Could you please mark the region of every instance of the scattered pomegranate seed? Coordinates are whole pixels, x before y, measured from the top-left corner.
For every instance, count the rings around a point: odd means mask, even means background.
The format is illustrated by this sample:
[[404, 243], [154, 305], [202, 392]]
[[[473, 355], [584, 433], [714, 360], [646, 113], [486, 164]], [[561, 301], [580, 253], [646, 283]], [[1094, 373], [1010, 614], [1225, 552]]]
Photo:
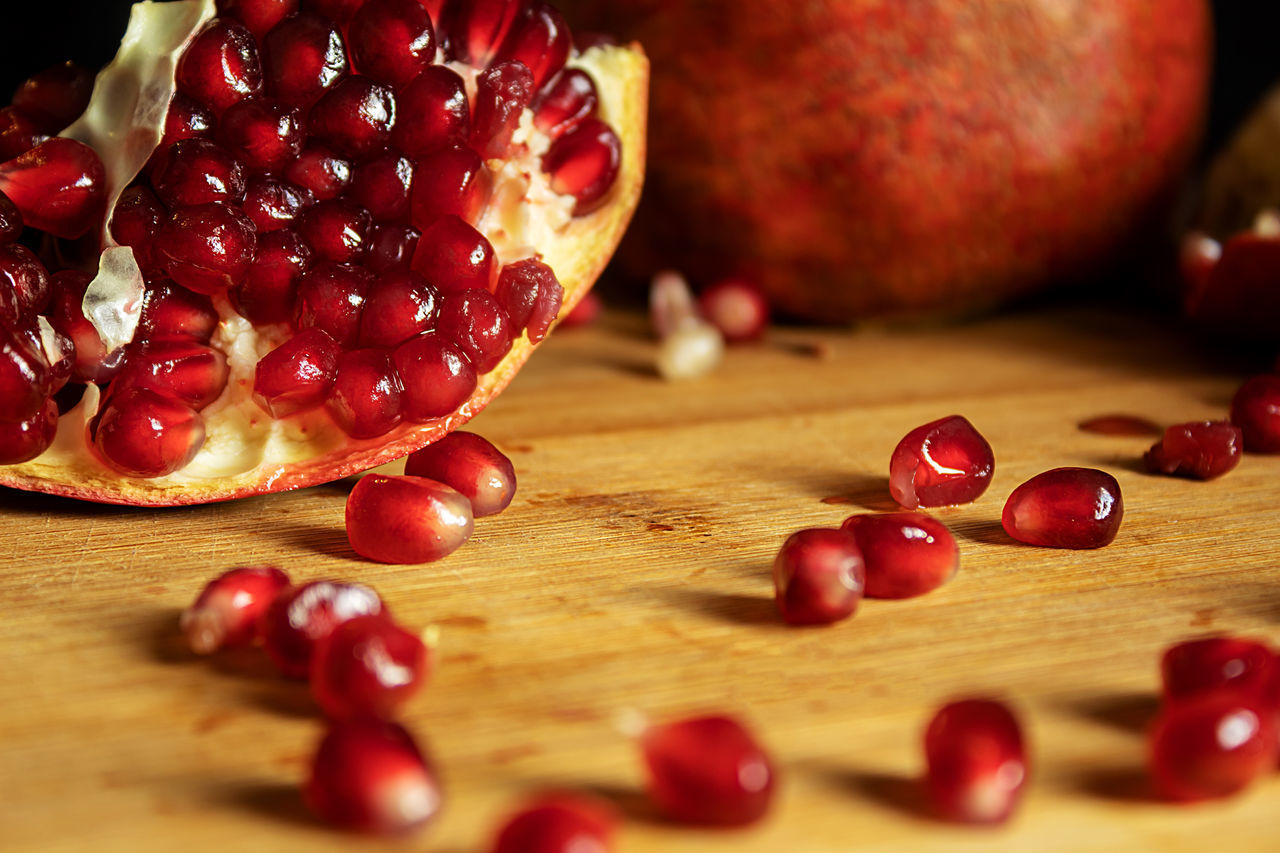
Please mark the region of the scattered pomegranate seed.
[[381, 348], [364, 348], [346, 351], [338, 359], [337, 370], [327, 403], [329, 411], [341, 428], [353, 438], [374, 438], [387, 434], [401, 419], [401, 402], [402, 382], [386, 350]]
[[577, 794], [558, 793], [539, 796], [526, 803], [502, 824], [491, 847], [491, 853], [609, 853], [614, 850], [617, 818], [606, 804]]
[[910, 431], [896, 446], [890, 459], [890, 489], [893, 499], [906, 509], [945, 506], [972, 502], [985, 492], [990, 483], [994, 468], [994, 455], [986, 439], [963, 416], [953, 415], [923, 425]]
[[748, 730], [738, 721], [726, 716], [706, 716], [686, 719], [648, 728], [641, 737], [641, 747], [649, 775], [648, 789], [651, 799], [666, 816], [682, 823], [729, 826], [749, 824], [763, 817], [770, 805], [775, 785], [775, 773], [768, 756]]
[[233, 568], [212, 580], [180, 617], [180, 627], [192, 650], [198, 654], [209, 654], [221, 648], [248, 644], [259, 637], [259, 621], [277, 595], [291, 585], [288, 576], [275, 566]]
[[402, 834], [420, 827], [433, 818], [440, 808], [441, 792], [433, 771], [408, 732], [396, 723], [371, 721], [348, 721], [332, 723], [315, 753], [304, 793], [308, 805], [322, 820], [349, 830], [381, 834]]
[[186, 48], [177, 65], [176, 82], [178, 91], [211, 108], [219, 116], [234, 103], [259, 93], [263, 86], [263, 73], [254, 36], [239, 22], [225, 18], [216, 18], [207, 25]]
[[433, 27], [427, 11], [415, 0], [368, 0], [352, 16], [347, 32], [351, 55], [359, 71], [378, 81], [398, 88], [406, 85], [433, 62], [436, 48]]
[[728, 343], [740, 343], [755, 340], [761, 337], [768, 325], [770, 317], [769, 305], [762, 291], [755, 285], [743, 279], [733, 278], [718, 281], [699, 294], [698, 305], [701, 313], [705, 319], [717, 327]]
[[715, 327], [699, 320], [682, 326], [661, 341], [655, 363], [656, 370], [663, 379], [674, 381], [697, 378], [707, 374], [717, 366], [723, 358], [724, 344], [723, 338]]
[[1102, 547], [1113, 541], [1119, 529], [1123, 515], [1123, 502], [1119, 486], [1114, 477], [1097, 469], [1066, 467], [1049, 470], [1037, 475], [1016, 488], [1007, 500], [1002, 513], [1002, 525], [1010, 536], [1025, 543], [1047, 547], [1086, 549]]
[[153, 250], [156, 261], [175, 282], [195, 292], [215, 295], [239, 284], [249, 269], [257, 248], [257, 235], [253, 224], [241, 210], [221, 201], [175, 209], [157, 231]]
[[42, 409], [28, 419], [14, 421], [0, 420], [0, 465], [21, 463], [37, 457], [51, 445], [56, 435], [59, 411], [56, 403], [50, 399], [44, 402]]
[[1008, 818], [1017, 804], [1028, 775], [1028, 767], [1020, 726], [1010, 709], [1000, 702], [980, 699], [968, 699], [950, 703], [939, 710], [928, 724], [924, 737], [926, 763], [926, 788], [936, 811], [943, 819], [967, 823], [1000, 823]]
[[315, 581], [302, 585], [285, 589], [270, 604], [262, 619], [260, 628], [266, 652], [281, 673], [288, 678], [305, 679], [309, 674], [315, 647], [340, 624], [357, 616], [382, 613], [385, 608], [377, 594], [364, 585], [326, 581]]
[[203, 420], [195, 410], [180, 400], [145, 388], [129, 388], [109, 396], [89, 428], [93, 451], [104, 464], [127, 476], [152, 478], [172, 473], [188, 465], [203, 444], [205, 436]]
[[1116, 414], [1098, 416], [1084, 420], [1078, 424], [1078, 428], [1082, 431], [1104, 435], [1125, 436], [1160, 436], [1164, 430], [1156, 423], [1149, 419], [1130, 415]]
[[574, 210], [574, 216], [585, 215], [603, 204], [607, 199], [608, 190], [613, 186], [621, 163], [621, 143], [616, 134], [608, 125], [597, 119], [586, 119], [558, 138], [542, 159], [543, 171], [549, 175], [552, 189], [557, 193], [574, 196], [577, 200]]
[[470, 397], [477, 387], [477, 373], [466, 354], [448, 339], [434, 332], [427, 332], [401, 344], [393, 353], [393, 360], [403, 381], [402, 412], [407, 420], [419, 423], [449, 414]]
[[255, 369], [254, 400], [274, 418], [282, 418], [294, 413], [322, 405], [328, 396], [336, 375], [341, 348], [327, 333], [320, 329], [308, 329], [299, 333], [260, 359]]
[[1252, 377], [1244, 382], [1236, 392], [1232, 400], [1230, 420], [1242, 431], [1245, 452], [1274, 453], [1280, 452], [1280, 376], [1264, 374]]
[[83, 113], [89, 101], [93, 86], [94, 74], [88, 69], [70, 61], [48, 67], [27, 79], [15, 91], [10, 102], [14, 108], [37, 122], [43, 131], [54, 134], [68, 126]]
[[392, 132], [392, 143], [408, 156], [418, 158], [434, 150], [464, 144], [470, 135], [470, 108], [463, 80], [457, 73], [443, 65], [432, 65], [424, 70], [406, 87], [398, 93], [398, 105], [405, 115], [413, 116], [415, 120], [397, 123]]
[[532, 104], [535, 126], [553, 140], [597, 113], [599, 98], [594, 81], [588, 73], [579, 69], [564, 69], [547, 87], [542, 89]]
[[1144, 456], [1145, 465], [1149, 471], [1208, 480], [1221, 476], [1236, 467], [1241, 457], [1243, 438], [1240, 428], [1226, 421], [1205, 421], [1174, 425], [1166, 430], [1162, 439], [1150, 448]]
[[777, 606], [785, 622], [794, 625], [830, 624], [853, 615], [863, 596], [865, 581], [865, 570], [862, 556], [855, 538], [843, 530], [811, 528], [792, 533], [782, 546], [773, 564], [773, 576]]
[[510, 323], [497, 299], [486, 290], [469, 289], [443, 293], [437, 325], [437, 331], [449, 338], [466, 356], [478, 373], [483, 374], [495, 368], [510, 349], [512, 342]]
[[1280, 711], [1280, 659], [1265, 642], [1233, 637], [1208, 637], [1176, 644], [1166, 649], [1161, 661], [1163, 692], [1167, 702], [1179, 701], [1224, 689], [1250, 694], [1266, 707]]
[[1170, 800], [1189, 801], [1225, 797], [1239, 792], [1255, 779], [1274, 770], [1277, 758], [1276, 716], [1274, 711], [1263, 709], [1251, 695], [1230, 690], [1218, 690], [1191, 697], [1166, 705], [1154, 724], [1149, 737], [1150, 771], [1157, 789]]
[[472, 508], [466, 497], [447, 485], [419, 477], [368, 474], [359, 480], [349, 496], [346, 507], [346, 528], [350, 545], [360, 555], [378, 562], [404, 564], [431, 562], [447, 556], [469, 539], [474, 527]]
[[516, 489], [516, 477], [512, 462], [491, 443], [480, 435], [463, 431], [455, 431], [407, 456], [405, 467], [405, 475], [422, 477], [446, 484], [461, 493], [470, 501], [473, 516], [477, 518], [499, 513], [511, 503]]
[[56, 138], [42, 142], [30, 150], [0, 164], [0, 189], [19, 209], [26, 225], [66, 239], [78, 238], [103, 217], [106, 196], [106, 177], [102, 162], [91, 148], [75, 140]]
[[349, 62], [341, 34], [331, 21], [323, 16], [304, 11], [283, 20], [264, 37], [262, 58], [266, 92], [284, 103], [306, 108], [348, 73]]
[[420, 638], [400, 627], [384, 614], [371, 614], [353, 618], [342, 623], [316, 645], [311, 665], [310, 682], [312, 694], [320, 706], [331, 719], [349, 719], [364, 718], [391, 719], [426, 680], [429, 667], [429, 651]]
[[519, 61], [503, 61], [492, 65], [477, 77], [470, 145], [485, 158], [501, 158], [509, 155], [512, 138], [524, 110], [531, 102], [535, 88], [533, 78], [529, 68]]
[[892, 599], [910, 598], [930, 592], [950, 580], [958, 570], [959, 552], [955, 538], [943, 523], [922, 513], [910, 512], [852, 515], [844, 521], [841, 528], [853, 536], [862, 554], [866, 576], [865, 593], [868, 597]]

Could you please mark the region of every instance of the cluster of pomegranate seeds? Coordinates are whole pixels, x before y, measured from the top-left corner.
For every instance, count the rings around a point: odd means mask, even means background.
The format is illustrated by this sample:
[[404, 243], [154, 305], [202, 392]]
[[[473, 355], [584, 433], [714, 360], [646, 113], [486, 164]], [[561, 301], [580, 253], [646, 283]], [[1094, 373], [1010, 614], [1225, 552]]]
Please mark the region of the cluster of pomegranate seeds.
[[614, 849], [617, 817], [607, 805], [581, 795], [569, 793], [556, 793], [538, 797], [525, 804], [501, 825], [490, 849], [490, 853], [611, 853]]
[[842, 529], [852, 535], [862, 555], [865, 565], [865, 594], [871, 598], [900, 599], [922, 595], [935, 589], [949, 580], [958, 571], [959, 559], [958, 545], [952, 533], [943, 523], [923, 513], [909, 512], [852, 515], [843, 522]]
[[809, 528], [791, 534], [781, 548], [772, 565], [776, 604], [784, 621], [793, 625], [830, 624], [853, 615], [864, 594], [866, 574], [862, 554], [854, 537], [841, 529]]
[[910, 431], [895, 447], [890, 460], [890, 489], [893, 499], [904, 508], [937, 507], [972, 502], [985, 492], [990, 483], [994, 468], [994, 454], [987, 440], [963, 416], [953, 415], [923, 425]]
[[777, 775], [768, 755], [742, 723], [728, 716], [705, 716], [689, 718], [650, 727], [643, 733], [640, 743], [648, 774], [648, 791], [653, 802], [668, 818], [683, 823], [703, 825], [738, 826], [755, 822], [764, 816], [770, 806]]
[[18, 342], [0, 345], [0, 431], [16, 433], [0, 463], [30, 459], [53, 441], [47, 402], [55, 391], [49, 346], [40, 347], [37, 317], [43, 314], [71, 355], [74, 382], [106, 384], [102, 413], [91, 426], [89, 440], [100, 462], [127, 476], [158, 477], [183, 469], [204, 445], [206, 411], [229, 383], [226, 342], [183, 322], [158, 336], [145, 328], [136, 338], [149, 344], [106, 353], [94, 327], [79, 312], [88, 277], [50, 275], [15, 241], [25, 225], [71, 240], [108, 217], [111, 238], [132, 250], [145, 279], [148, 303], [176, 291], [210, 298], [192, 313], [218, 320], [240, 313], [275, 347], [255, 368], [252, 395], [273, 419], [323, 409], [354, 439], [375, 439], [398, 427], [446, 416], [464, 402], [522, 334], [537, 344], [557, 318], [564, 294], [554, 272], [536, 257], [502, 258], [479, 228], [489, 206], [513, 203], [509, 186], [495, 199], [501, 160], [516, 161], [518, 180], [544, 179], [582, 215], [602, 204], [617, 177], [621, 147], [615, 132], [599, 118], [599, 94], [589, 73], [566, 65], [576, 54], [569, 29], [554, 8], [531, 0], [441, 4], [402, 0], [219, 0], [219, 15], [194, 36], [176, 63], [175, 86], [160, 144], [112, 211], [104, 211], [103, 168], [95, 153], [79, 142], [50, 137], [84, 111], [92, 81], [87, 72], [65, 65], [31, 78], [7, 109], [11, 131], [0, 139], [0, 243], [13, 287], [0, 294], [0, 321]]
[[1161, 439], [1148, 450], [1143, 459], [1149, 471], [1204, 480], [1214, 479], [1234, 469], [1238, 464], [1242, 453], [1243, 437], [1240, 427], [1226, 421], [1202, 421], [1175, 425], [1168, 428]]
[[1105, 546], [1115, 539], [1123, 517], [1123, 502], [1119, 485], [1113, 476], [1097, 469], [1074, 467], [1064, 467], [1043, 472], [1020, 485], [1008, 497], [1002, 512], [1002, 526], [1011, 537], [1031, 545], [1072, 549], [1090, 549]]
[[1010, 816], [1018, 802], [1029, 772], [1021, 728], [1014, 714], [1001, 702], [984, 699], [967, 699], [950, 703], [939, 710], [928, 724], [924, 736], [924, 749], [926, 761], [925, 787], [937, 814], [945, 819], [957, 822], [987, 824], [1003, 822]]

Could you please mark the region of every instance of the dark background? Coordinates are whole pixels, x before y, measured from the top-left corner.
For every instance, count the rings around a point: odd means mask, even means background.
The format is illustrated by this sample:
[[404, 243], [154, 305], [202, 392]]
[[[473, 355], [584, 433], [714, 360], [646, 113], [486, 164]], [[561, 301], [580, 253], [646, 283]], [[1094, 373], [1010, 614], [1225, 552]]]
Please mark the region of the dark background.
[[[20, 26], [9, 28], [5, 46], [0, 53], [0, 92], [8, 93], [29, 74], [52, 63], [72, 59], [95, 68], [110, 60], [128, 18], [129, 0], [39, 0], [21, 3], [26, 19]], [[1216, 67], [1206, 151], [1215, 149], [1269, 84], [1280, 79], [1280, 4], [1257, 0], [1216, 0], [1212, 3], [1216, 19]]]

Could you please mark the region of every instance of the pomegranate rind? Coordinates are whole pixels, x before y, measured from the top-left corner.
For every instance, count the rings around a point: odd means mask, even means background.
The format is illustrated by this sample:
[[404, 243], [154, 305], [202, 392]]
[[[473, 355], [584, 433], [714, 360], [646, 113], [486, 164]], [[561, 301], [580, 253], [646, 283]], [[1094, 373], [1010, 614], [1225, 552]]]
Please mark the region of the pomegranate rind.
[[[227, 392], [204, 412], [208, 435], [203, 448], [190, 465], [170, 475], [151, 479], [127, 478], [99, 463], [86, 448], [86, 426], [97, 410], [100, 394], [91, 384], [78, 406], [60, 419], [56, 440], [44, 454], [26, 463], [0, 468], [0, 485], [101, 503], [159, 506], [192, 505], [299, 488], [336, 480], [399, 458], [442, 437], [470, 420], [508, 385], [536, 347], [523, 335], [494, 369], [481, 376], [473, 395], [451, 414], [421, 424], [403, 424], [377, 439], [351, 439], [321, 409], [274, 422], [251, 402], [252, 365], [281, 340], [252, 334], [251, 326], [224, 304], [219, 306], [223, 321], [214, 340], [226, 350], [233, 369]], [[595, 46], [569, 62], [594, 76], [600, 95], [599, 116], [616, 130], [622, 142], [622, 163], [607, 202], [590, 214], [571, 219], [559, 231], [547, 230], [536, 248], [564, 287], [563, 318], [584, 297], [611, 257], [635, 212], [644, 178], [649, 64], [639, 44]]]

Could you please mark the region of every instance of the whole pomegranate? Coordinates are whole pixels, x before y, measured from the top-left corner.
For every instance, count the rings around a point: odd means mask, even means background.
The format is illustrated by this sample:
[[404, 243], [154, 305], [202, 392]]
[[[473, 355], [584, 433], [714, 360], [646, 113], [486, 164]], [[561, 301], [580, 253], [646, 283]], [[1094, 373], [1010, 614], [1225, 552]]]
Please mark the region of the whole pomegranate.
[[1210, 13], [1205, 0], [903, 0], [819, 0], [789, 4], [744, 0], [568, 0], [560, 5], [574, 26], [601, 28], [642, 42], [653, 63], [649, 174], [644, 204], [625, 253], [637, 266], [676, 265], [703, 282], [735, 273], [756, 279], [781, 311], [827, 322], [872, 315], [960, 312], [993, 304], [1054, 282], [1076, 280], [1098, 271], [1140, 227], [1167, 211], [1168, 192], [1192, 155], [1202, 124], [1210, 59]]

